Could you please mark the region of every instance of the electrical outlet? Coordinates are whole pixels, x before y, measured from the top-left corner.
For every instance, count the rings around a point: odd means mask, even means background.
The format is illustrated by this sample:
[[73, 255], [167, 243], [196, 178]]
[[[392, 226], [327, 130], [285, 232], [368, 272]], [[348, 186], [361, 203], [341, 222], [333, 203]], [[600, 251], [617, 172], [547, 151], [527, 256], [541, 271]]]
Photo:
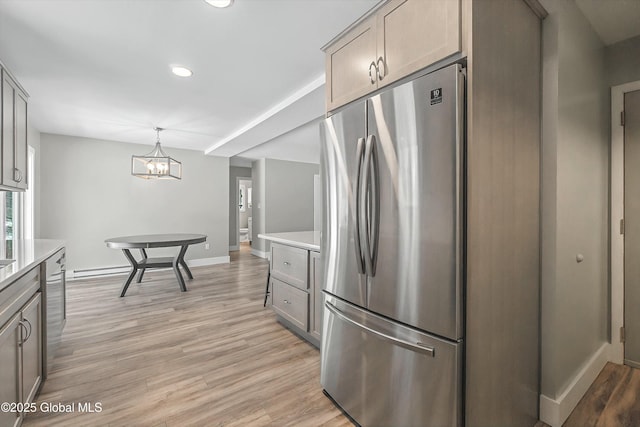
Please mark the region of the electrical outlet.
[[205, 243], [205, 250], [209, 250], [210, 249], [210, 245], [209, 243]]

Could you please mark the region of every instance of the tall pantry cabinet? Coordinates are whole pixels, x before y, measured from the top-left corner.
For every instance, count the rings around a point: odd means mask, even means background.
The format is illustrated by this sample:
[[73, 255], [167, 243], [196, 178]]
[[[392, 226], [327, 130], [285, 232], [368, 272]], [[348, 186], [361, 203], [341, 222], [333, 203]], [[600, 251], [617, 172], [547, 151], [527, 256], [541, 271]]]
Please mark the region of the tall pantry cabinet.
[[547, 14], [536, 0], [390, 0], [380, 5], [340, 34], [326, 46], [326, 103], [328, 115], [354, 100], [373, 94], [382, 87], [397, 84], [456, 62], [464, 65], [466, 73], [465, 256], [465, 300], [464, 423], [465, 427], [500, 426], [533, 426], [538, 420], [540, 363], [539, 359], [540, 225], [540, 197], [541, 21]]

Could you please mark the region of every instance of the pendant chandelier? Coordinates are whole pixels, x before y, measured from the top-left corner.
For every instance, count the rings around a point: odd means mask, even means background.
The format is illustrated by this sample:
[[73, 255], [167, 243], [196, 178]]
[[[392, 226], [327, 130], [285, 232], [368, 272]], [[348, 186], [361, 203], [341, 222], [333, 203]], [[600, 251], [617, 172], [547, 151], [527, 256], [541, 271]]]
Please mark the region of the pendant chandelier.
[[182, 171], [182, 166], [180, 162], [167, 155], [162, 149], [160, 143], [160, 132], [165, 129], [156, 127], [154, 129], [157, 133], [157, 139], [155, 147], [150, 153], [140, 156], [133, 155], [132, 160], [131, 171], [132, 175], [142, 178], [149, 179], [181, 179]]

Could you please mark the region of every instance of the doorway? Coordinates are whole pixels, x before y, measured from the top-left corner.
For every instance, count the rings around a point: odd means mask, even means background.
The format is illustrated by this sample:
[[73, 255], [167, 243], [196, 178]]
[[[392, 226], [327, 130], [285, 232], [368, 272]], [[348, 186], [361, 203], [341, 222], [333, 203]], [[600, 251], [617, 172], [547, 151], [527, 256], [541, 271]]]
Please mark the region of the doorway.
[[252, 213], [252, 180], [250, 179], [239, 177], [237, 180], [237, 189], [236, 193], [238, 202], [236, 212], [236, 242], [238, 242], [238, 249], [242, 251], [244, 249], [249, 251], [253, 240]]
[[611, 156], [611, 334], [612, 362], [623, 363], [636, 368], [640, 368], [640, 294], [640, 103], [640, 81], [612, 87]]

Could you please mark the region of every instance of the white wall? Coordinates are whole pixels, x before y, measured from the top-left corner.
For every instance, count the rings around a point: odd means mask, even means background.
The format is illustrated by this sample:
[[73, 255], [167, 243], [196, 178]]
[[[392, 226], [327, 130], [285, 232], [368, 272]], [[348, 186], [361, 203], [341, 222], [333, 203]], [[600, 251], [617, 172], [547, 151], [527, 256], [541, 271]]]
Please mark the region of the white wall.
[[41, 134], [40, 162], [41, 180], [40, 238], [65, 239], [67, 248], [67, 268], [71, 270], [128, 265], [121, 251], [108, 249], [104, 242], [106, 238], [125, 235], [181, 232], [207, 234], [211, 250], [204, 250], [204, 244], [190, 246], [185, 259], [219, 258], [215, 261], [228, 260], [229, 198], [229, 178], [228, 159], [204, 155], [200, 152], [168, 148], [167, 153], [183, 163], [183, 180], [145, 180], [131, 175], [131, 155], [148, 153], [153, 146], [140, 145], [48, 134]]
[[30, 125], [29, 124], [27, 137], [28, 141], [28, 145], [34, 148], [35, 152], [34, 164], [35, 164], [34, 178], [35, 182], [29, 184], [31, 188], [35, 188], [34, 197], [34, 238], [40, 238], [40, 219], [41, 215], [40, 204], [40, 175], [41, 141], [41, 135], [39, 131]]
[[[597, 360], [608, 340], [608, 106], [609, 100], [605, 77], [604, 46], [573, 1], [562, 2], [546, 0], [542, 3], [550, 14], [543, 23], [543, 137], [542, 160], [542, 312], [541, 320], [542, 370], [541, 390], [544, 398], [558, 409], [561, 417], [572, 408], [572, 393], [580, 395], [582, 385], [575, 386], [590, 368], [597, 373], [604, 358]], [[581, 254], [585, 260], [579, 263], [575, 258]], [[544, 403], [541, 407], [541, 416], [545, 408]]]

